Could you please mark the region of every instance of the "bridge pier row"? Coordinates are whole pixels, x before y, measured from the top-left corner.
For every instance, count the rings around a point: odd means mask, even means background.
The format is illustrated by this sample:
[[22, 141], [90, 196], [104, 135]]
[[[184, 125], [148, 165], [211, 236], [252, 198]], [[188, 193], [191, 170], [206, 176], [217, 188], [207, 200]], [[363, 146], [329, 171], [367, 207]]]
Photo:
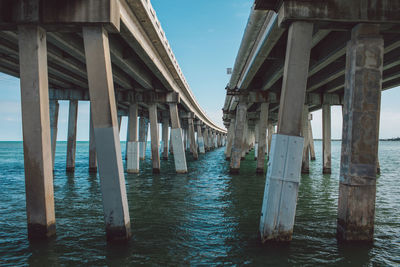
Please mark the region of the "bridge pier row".
[[236, 119], [232, 118], [229, 125], [228, 134], [227, 142], [226, 146], [225, 153], [226, 160], [230, 161], [231, 157], [231, 154], [234, 137], [235, 127], [235, 120]]
[[169, 117], [167, 113], [165, 112], [163, 112], [162, 117], [162, 147], [163, 145], [162, 153], [162, 159], [166, 160], [168, 159], [168, 155], [169, 145], [168, 140], [169, 122]]
[[59, 104], [58, 100], [51, 100], [49, 104], [50, 106], [50, 122], [51, 136], [51, 140], [52, 160], [52, 164], [54, 170], [55, 158], [56, 147], [58, 128], [58, 122], [59, 108]]
[[129, 212], [126, 191], [124, 173], [118, 127], [117, 109], [112, 74], [109, 43], [107, 31], [101, 26], [83, 27], [83, 35], [86, 63], [88, 78], [90, 99], [97, 154], [103, 204], [106, 233], [108, 241], [124, 241], [130, 238], [131, 234]]
[[384, 45], [379, 29], [379, 25], [367, 24], [359, 24], [353, 28], [351, 40], [347, 46], [345, 82], [343, 127], [338, 209], [337, 232], [338, 239], [342, 241], [364, 241], [373, 242], [376, 191], [377, 157], [378, 150], [380, 107]]
[[197, 136], [199, 151], [200, 154], [204, 154], [205, 153], [204, 138], [202, 132], [201, 122], [197, 122]]
[[138, 119], [138, 103], [132, 103], [129, 105], [128, 118], [128, 128], [127, 132], [128, 134], [127, 138], [126, 159], [126, 163], [127, 173], [139, 173], [140, 168], [139, 163], [139, 145], [137, 133], [138, 131], [137, 123]]
[[95, 143], [94, 130], [93, 125], [92, 112], [90, 107], [90, 116], [89, 143], [89, 173], [97, 173], [97, 159]]
[[271, 149], [267, 173], [259, 228], [262, 242], [271, 241], [281, 241], [286, 242], [292, 239], [301, 169], [302, 155], [304, 140], [300, 135], [302, 123], [302, 112], [304, 107], [311, 47], [313, 28], [313, 24], [308, 22], [299, 22], [295, 21], [289, 26], [287, 47], [286, 51], [282, 90], [281, 94], [278, 121], [278, 133], [273, 135], [271, 143]]
[[196, 142], [194, 124], [193, 120], [194, 118], [194, 114], [191, 113], [188, 119], [189, 132], [190, 140], [190, 147], [194, 160], [198, 160], [198, 151]]
[[331, 172], [331, 108], [329, 104], [323, 104], [322, 109], [322, 113], [323, 135], [323, 173], [326, 174], [330, 174]]
[[69, 105], [69, 117], [68, 122], [67, 149], [66, 170], [68, 172], [74, 172], [75, 168], [76, 143], [77, 124], [78, 108], [78, 101], [76, 100], [70, 100]]
[[302, 160], [302, 166], [301, 171], [304, 175], [309, 173], [309, 160], [310, 148], [309, 129], [309, 121], [308, 116], [309, 118], [309, 112], [308, 105], [304, 105], [302, 123], [302, 135], [304, 139], [303, 155]]
[[28, 239], [45, 239], [56, 234], [54, 202], [53, 174], [50, 125], [48, 83], [47, 53], [46, 40], [46, 31], [37, 25], [19, 25], [18, 30], [19, 56], [20, 68], [21, 104], [24, 156], [26, 204], [28, 235]]
[[240, 167], [240, 163], [242, 155], [243, 142], [245, 131], [246, 118], [247, 108], [247, 104], [246, 102], [242, 100], [243, 101], [239, 101], [236, 111], [235, 125], [235, 129], [234, 133], [233, 142], [231, 153], [230, 169], [230, 173], [239, 173]]
[[267, 131], [268, 117], [269, 103], [261, 103], [260, 119], [258, 125], [258, 146], [257, 165], [256, 172], [259, 173], [264, 173], [265, 158], [266, 146], [266, 139], [267, 139], [266, 135]]
[[159, 130], [157, 114], [157, 104], [152, 102], [149, 106], [150, 127], [151, 137], [151, 151], [152, 159], [153, 173], [160, 173], [160, 162], [159, 143], [159, 136], [158, 132]]
[[146, 153], [147, 137], [147, 132], [148, 124], [146, 118], [143, 116], [141, 116], [139, 120], [139, 159], [144, 161]]
[[187, 165], [185, 151], [184, 147], [182, 134], [182, 130], [180, 126], [180, 122], [178, 110], [177, 103], [169, 103], [170, 116], [171, 120], [171, 135], [172, 145], [174, 153], [174, 158], [175, 168], [177, 173], [187, 173]]
[[309, 114], [308, 130], [309, 144], [310, 160], [313, 161], [315, 161], [316, 160], [315, 153], [314, 141], [312, 127], [311, 121], [312, 119], [312, 115], [310, 112]]

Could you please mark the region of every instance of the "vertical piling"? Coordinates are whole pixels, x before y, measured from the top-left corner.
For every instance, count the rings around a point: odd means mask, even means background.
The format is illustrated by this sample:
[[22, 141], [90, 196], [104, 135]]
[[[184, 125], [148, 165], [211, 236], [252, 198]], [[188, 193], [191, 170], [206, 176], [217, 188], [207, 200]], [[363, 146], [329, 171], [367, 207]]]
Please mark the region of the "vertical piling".
[[232, 148], [234, 138], [235, 124], [235, 120], [236, 119], [232, 118], [229, 125], [228, 132], [228, 136], [227, 141], [226, 148], [225, 152], [226, 160], [230, 161]]
[[55, 224], [55, 219], [52, 162], [51, 139], [49, 109], [48, 82], [46, 38], [46, 31], [37, 25], [19, 25], [18, 30], [20, 72], [21, 96], [21, 105], [23, 136], [24, 156], [26, 203], [28, 234], [29, 239], [41, 239], [49, 237], [55, 234], [56, 229]]
[[168, 158], [168, 150], [169, 146], [168, 141], [169, 121], [169, 117], [167, 114], [163, 113], [162, 122], [162, 141], [163, 147], [162, 158], [165, 160], [169, 159]]
[[309, 117], [308, 128], [309, 147], [310, 157], [311, 161], [315, 161], [316, 160], [315, 153], [314, 141], [312, 127], [311, 120], [312, 122], [312, 115], [313, 114], [309, 113]]
[[384, 45], [383, 39], [379, 32], [379, 25], [369, 24], [358, 24], [353, 28], [351, 41], [347, 44], [347, 51], [345, 81], [342, 150], [340, 172], [337, 230], [337, 236], [339, 240], [348, 241], [373, 241], [376, 189], [377, 155], [378, 151], [380, 104], [381, 95]]
[[53, 170], [54, 168], [55, 160], [56, 144], [57, 140], [58, 124], [59, 107], [59, 103], [58, 100], [51, 100], [50, 103], [50, 117], [51, 137], [51, 144], [52, 154], [52, 158]]
[[323, 173], [328, 174], [332, 173], [331, 172], [331, 108], [329, 104], [323, 104], [322, 109], [322, 113], [323, 135]]
[[261, 103], [260, 119], [258, 125], [258, 144], [257, 167], [256, 172], [259, 173], [264, 173], [265, 158], [266, 144], [266, 136], [268, 120], [269, 103]]
[[175, 168], [177, 173], [187, 173], [187, 166], [184, 146], [183, 143], [182, 131], [180, 125], [180, 121], [179, 119], [177, 103], [169, 103], [170, 114], [171, 122], [171, 136], [174, 155]]
[[302, 161], [302, 167], [301, 172], [305, 174], [309, 174], [309, 148], [310, 150], [309, 141], [310, 143], [309, 136], [309, 122], [308, 118], [309, 116], [309, 112], [308, 105], [304, 105], [302, 121], [302, 135], [304, 139], [304, 143]]
[[90, 121], [89, 140], [89, 172], [92, 173], [96, 173], [97, 171], [97, 159], [95, 143], [94, 130], [93, 125], [92, 112], [90, 107]]
[[313, 29], [313, 24], [308, 22], [301, 22], [295, 21], [289, 27], [282, 88], [278, 118], [278, 134], [273, 135], [271, 145], [270, 159], [269, 160], [263, 201], [261, 213], [260, 226], [261, 239], [264, 243], [268, 240], [281, 241], [290, 241], [292, 238], [301, 168], [302, 154], [304, 140], [300, 135], [302, 123], [302, 112], [304, 104], [308, 73], [309, 62]]
[[201, 122], [199, 122], [201, 121], [197, 122], [197, 137], [198, 141], [199, 151], [200, 154], [204, 154], [205, 152], [204, 142], [204, 138], [202, 132]]
[[107, 238], [110, 241], [120, 241], [129, 239], [131, 233], [130, 228], [130, 219], [126, 191], [124, 174], [119, 136], [118, 125], [117, 111], [111, 66], [110, 50], [107, 31], [101, 26], [88, 26], [83, 28], [83, 36], [86, 59], [92, 115], [98, 161], [99, 173], [103, 202], [103, 207]]
[[151, 137], [151, 147], [152, 157], [153, 173], [160, 173], [160, 163], [159, 144], [159, 137], [158, 130], [159, 132], [157, 113], [157, 104], [152, 102], [149, 106], [150, 125]]
[[139, 159], [144, 161], [145, 157], [147, 137], [146, 134], [148, 126], [146, 120], [144, 116], [141, 116], [139, 120]]
[[69, 110], [68, 129], [67, 150], [66, 171], [68, 172], [72, 172], [75, 170], [75, 166], [76, 144], [77, 123], [78, 109], [78, 101], [76, 100], [70, 100], [69, 105]]
[[139, 150], [138, 133], [137, 135], [138, 129], [137, 125], [138, 117], [138, 103], [132, 103], [129, 105], [128, 120], [128, 125], [127, 148], [126, 153], [127, 157], [126, 161], [127, 173], [139, 173], [140, 168], [139, 163]]
[[193, 120], [194, 114], [191, 113], [188, 119], [189, 128], [190, 144], [191, 149], [193, 157], [196, 161], [198, 158], [198, 151], [196, 143], [195, 135], [194, 124]]
[[230, 170], [231, 173], [239, 173], [240, 167], [240, 163], [242, 155], [242, 150], [244, 135], [246, 120], [247, 107], [247, 103], [242, 99], [237, 106], [235, 124], [235, 130], [232, 149], [231, 151], [231, 155]]

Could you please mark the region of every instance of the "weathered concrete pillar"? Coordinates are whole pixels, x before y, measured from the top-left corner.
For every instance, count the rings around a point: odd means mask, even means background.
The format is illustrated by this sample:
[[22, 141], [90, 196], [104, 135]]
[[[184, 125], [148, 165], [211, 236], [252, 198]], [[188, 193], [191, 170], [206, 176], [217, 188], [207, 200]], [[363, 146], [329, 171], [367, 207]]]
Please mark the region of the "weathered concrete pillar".
[[98, 162], [99, 172], [103, 202], [103, 206], [107, 237], [108, 241], [115, 241], [126, 240], [131, 236], [129, 211], [126, 193], [124, 174], [118, 128], [118, 124], [117, 111], [111, 66], [110, 52], [107, 31], [101, 26], [83, 27], [83, 37], [85, 50], [91, 106]]
[[122, 120], [122, 115], [118, 115], [118, 131], [120, 132]]
[[243, 101], [239, 101], [236, 112], [235, 126], [235, 130], [232, 149], [231, 151], [231, 155], [230, 170], [231, 173], [239, 173], [240, 167], [240, 163], [242, 155], [242, 149], [245, 129], [246, 119], [247, 108], [247, 104], [246, 102], [242, 100]]
[[301, 172], [305, 174], [309, 174], [309, 122], [308, 118], [309, 112], [308, 105], [304, 105], [302, 121], [302, 135], [304, 139], [304, 143], [302, 161], [302, 167]]
[[19, 25], [18, 30], [20, 73], [21, 95], [21, 105], [24, 151], [25, 182], [28, 235], [29, 239], [42, 239], [54, 235], [56, 231], [55, 220], [53, 182], [51, 141], [49, 107], [48, 82], [47, 62], [46, 31], [37, 25]]
[[323, 135], [323, 173], [330, 174], [331, 172], [331, 108], [329, 104], [324, 104], [322, 107], [322, 113]]
[[90, 108], [90, 121], [89, 140], [89, 172], [92, 173], [97, 173], [97, 159], [95, 143], [94, 130], [93, 125], [92, 112]]
[[139, 173], [140, 166], [139, 165], [139, 150], [138, 133], [137, 135], [138, 129], [137, 125], [138, 117], [138, 103], [131, 103], [129, 107], [128, 118], [128, 125], [127, 148], [126, 153], [127, 157], [126, 161], [127, 173]]
[[282, 241], [290, 241], [292, 238], [301, 168], [302, 154], [304, 140], [300, 135], [302, 123], [302, 113], [304, 104], [308, 73], [309, 62], [313, 29], [313, 24], [308, 22], [293, 22], [289, 27], [281, 96], [280, 101], [278, 120], [278, 134], [273, 135], [271, 145], [271, 150], [266, 179], [263, 203], [261, 213], [260, 226], [261, 240], [264, 242], [269, 240]]
[[187, 137], [188, 137], [186, 128], [184, 127], [182, 127], [183, 137], [183, 142], [185, 150], [186, 151], [189, 149]]
[[258, 146], [257, 167], [256, 172], [259, 173], [264, 173], [265, 158], [266, 144], [266, 138], [268, 119], [269, 103], [261, 103], [260, 119], [258, 125]]
[[248, 139], [249, 135], [248, 122], [246, 118], [244, 124], [244, 129], [242, 141], [241, 158], [241, 160], [244, 160], [246, 155], [248, 152]]
[[219, 147], [218, 142], [218, 134], [216, 130], [214, 130], [214, 148], [218, 148]]
[[260, 123], [258, 119], [255, 125], [255, 133], [254, 154], [254, 160], [257, 160], [258, 154], [259, 138], [259, 123]]
[[346, 74], [344, 98], [344, 107], [341, 162], [338, 209], [337, 236], [339, 240], [350, 241], [373, 241], [375, 207], [377, 160], [379, 133], [380, 102], [381, 96], [384, 44], [383, 39], [379, 32], [379, 25], [367, 24], [359, 24], [352, 29], [352, 38], [347, 47]]
[[311, 122], [312, 118], [312, 114], [309, 113], [309, 117], [308, 128], [309, 132], [308, 134], [309, 142], [309, 146], [310, 158], [312, 161], [316, 160], [315, 154], [314, 141], [312, 129], [312, 125]]
[[225, 152], [226, 160], [230, 161], [232, 148], [234, 138], [235, 126], [235, 120], [236, 119], [232, 118], [229, 125], [228, 132], [228, 136], [226, 148]]
[[169, 122], [169, 117], [168, 115], [163, 113], [162, 122], [162, 146], [163, 144], [162, 157], [165, 160], [169, 159], [168, 158], [168, 140]]
[[170, 129], [170, 142], [169, 140], [170, 144], [169, 146], [170, 150], [170, 154], [173, 155], [172, 139], [172, 126]]
[[205, 151], [209, 151], [209, 144], [208, 146], [209, 142], [208, 133], [208, 129], [206, 126], [204, 129], [204, 139]]
[[51, 142], [52, 154], [52, 158], [53, 170], [54, 168], [55, 159], [56, 145], [57, 140], [58, 124], [59, 104], [58, 100], [51, 100], [50, 103], [50, 117], [51, 137]]
[[204, 138], [202, 132], [201, 122], [199, 121], [197, 124], [197, 137], [199, 149], [199, 152], [200, 154], [204, 154], [205, 153]]
[[149, 106], [150, 125], [151, 135], [151, 149], [152, 155], [153, 173], [160, 173], [160, 163], [159, 144], [159, 137], [158, 130], [159, 132], [157, 113], [157, 104], [152, 102]]
[[191, 113], [189, 116], [188, 120], [189, 128], [190, 144], [190, 148], [194, 159], [197, 160], [198, 158], [198, 151], [195, 136], [194, 124], [193, 120], [194, 114]]
[[268, 156], [270, 153], [271, 147], [272, 137], [275, 132], [275, 128], [273, 124], [271, 123], [269, 123], [268, 128]]
[[78, 109], [78, 101], [76, 100], [70, 100], [69, 105], [69, 113], [68, 126], [67, 149], [66, 170], [68, 172], [72, 172], [75, 170], [75, 166], [76, 144], [77, 123]]
[[146, 118], [143, 116], [141, 116], [139, 120], [139, 159], [144, 161], [146, 152], [147, 136], [147, 132], [148, 124]]
[[187, 173], [187, 166], [184, 146], [183, 143], [182, 131], [180, 127], [180, 121], [179, 119], [177, 103], [169, 103], [170, 114], [171, 122], [171, 135], [172, 143], [174, 154], [174, 159], [176, 171], [178, 173]]

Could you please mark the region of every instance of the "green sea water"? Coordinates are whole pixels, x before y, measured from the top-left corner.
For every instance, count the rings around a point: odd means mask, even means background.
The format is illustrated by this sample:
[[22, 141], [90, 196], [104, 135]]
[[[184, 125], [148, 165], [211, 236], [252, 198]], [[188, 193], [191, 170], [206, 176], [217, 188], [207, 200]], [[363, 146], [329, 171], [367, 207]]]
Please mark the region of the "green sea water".
[[[98, 176], [88, 174], [88, 142], [78, 142], [77, 146], [75, 174], [65, 173], [66, 151], [66, 142], [57, 142], [54, 182], [57, 236], [47, 242], [31, 243], [27, 240], [22, 142], [0, 142], [0, 266], [134, 266], [138, 265], [165, 266], [243, 265], [266, 266], [400, 266], [400, 142], [380, 142], [379, 153], [382, 174], [378, 177], [376, 209], [375, 242], [369, 245], [355, 244], [345, 245], [337, 243], [335, 239], [340, 155], [340, 142], [332, 141], [332, 175], [322, 175], [321, 142], [315, 141], [317, 160], [310, 163], [310, 174], [301, 177], [293, 240], [289, 245], [261, 244], [258, 238], [258, 227], [266, 175], [256, 175], [254, 156], [251, 151], [242, 164], [239, 175], [229, 175], [229, 163], [224, 158], [223, 147], [201, 156], [196, 162], [187, 154], [189, 174], [177, 175], [174, 170], [173, 158], [161, 162], [161, 174], [155, 176], [152, 172], [149, 145], [146, 160], [141, 162], [141, 172], [137, 175], [125, 173], [126, 184], [133, 235], [130, 242], [123, 245], [107, 244], [105, 237], [101, 195]], [[124, 154], [125, 143], [120, 143]]]

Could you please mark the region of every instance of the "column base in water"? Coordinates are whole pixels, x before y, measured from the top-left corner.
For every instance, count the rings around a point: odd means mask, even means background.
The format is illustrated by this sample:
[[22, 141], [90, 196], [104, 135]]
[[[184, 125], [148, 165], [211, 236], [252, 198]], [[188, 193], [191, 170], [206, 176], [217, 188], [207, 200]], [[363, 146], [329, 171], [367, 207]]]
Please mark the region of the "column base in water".
[[114, 242], [128, 242], [131, 236], [131, 231], [130, 222], [123, 227], [116, 227], [106, 226], [106, 233], [107, 241]]
[[145, 160], [146, 146], [146, 142], [139, 142], [139, 156], [140, 160]]
[[174, 159], [176, 171], [178, 173], [187, 173], [187, 167], [186, 160], [185, 151], [183, 143], [182, 134], [181, 128], [180, 128], [171, 129], [172, 144], [174, 152]]
[[44, 225], [36, 223], [28, 223], [28, 239], [33, 240], [43, 240], [53, 236], [56, 234], [56, 223], [54, 222], [52, 223], [47, 224], [49, 225]]
[[131, 141], [132, 142], [128, 142], [127, 147], [127, 172], [130, 173], [139, 173], [139, 142]]
[[268, 164], [265, 188], [260, 221], [260, 233], [262, 242], [271, 241], [279, 241], [286, 242], [291, 240], [292, 236], [296, 209], [298, 189], [299, 185], [304, 141], [303, 137], [294, 136], [290, 136], [279, 134], [274, 134], [272, 138], [271, 151], [271, 159]]

